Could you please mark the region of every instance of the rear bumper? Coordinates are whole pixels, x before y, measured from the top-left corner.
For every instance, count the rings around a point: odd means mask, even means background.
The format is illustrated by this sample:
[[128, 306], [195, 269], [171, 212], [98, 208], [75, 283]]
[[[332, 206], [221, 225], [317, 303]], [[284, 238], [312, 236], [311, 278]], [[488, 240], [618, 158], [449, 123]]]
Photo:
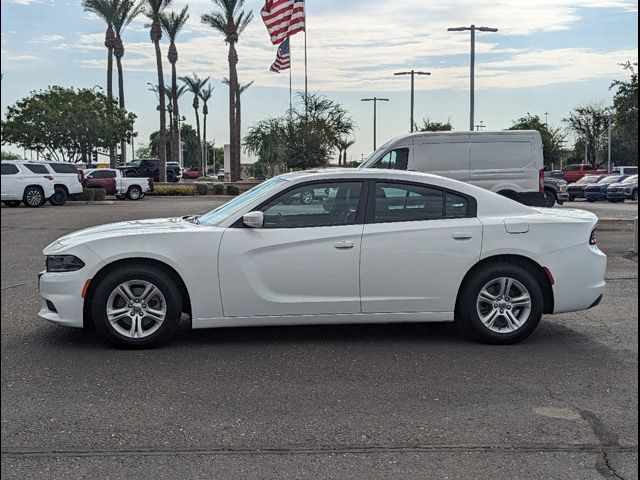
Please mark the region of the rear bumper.
[[554, 299], [554, 314], [584, 310], [594, 307], [601, 300], [606, 284], [604, 280], [607, 262], [607, 256], [596, 246], [592, 246], [585, 244], [572, 247], [548, 254], [537, 258], [539, 264], [549, 269], [555, 280], [553, 287]]

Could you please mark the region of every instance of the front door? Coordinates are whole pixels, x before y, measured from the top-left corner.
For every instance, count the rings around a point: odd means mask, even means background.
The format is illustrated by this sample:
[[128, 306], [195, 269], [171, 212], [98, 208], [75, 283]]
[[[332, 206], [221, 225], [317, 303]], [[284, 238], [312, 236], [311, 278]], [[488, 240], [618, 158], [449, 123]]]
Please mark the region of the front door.
[[477, 262], [481, 252], [482, 224], [475, 216], [473, 199], [456, 193], [419, 184], [378, 181], [368, 211], [372, 212], [363, 232], [361, 270], [362, 311], [366, 313], [416, 312], [453, 312], [459, 286], [469, 268]]
[[260, 208], [265, 219], [263, 228], [253, 229], [241, 226], [228, 228], [223, 235], [219, 252], [219, 271], [224, 317], [341, 314], [360, 313], [360, 297], [359, 264], [364, 212], [364, 183], [359, 181], [335, 181], [301, 185], [286, 191]]

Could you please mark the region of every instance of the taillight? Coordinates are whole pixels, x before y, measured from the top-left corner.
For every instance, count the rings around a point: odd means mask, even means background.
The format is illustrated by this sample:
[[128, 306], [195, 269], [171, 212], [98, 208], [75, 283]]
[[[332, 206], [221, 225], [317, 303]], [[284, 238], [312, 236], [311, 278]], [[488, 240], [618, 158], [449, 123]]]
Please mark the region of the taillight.
[[597, 225], [592, 231], [589, 240], [589, 244], [593, 246], [597, 245], [597, 234], [596, 236], [597, 229]]
[[44, 178], [45, 178], [52, 181], [54, 180], [54, 177], [49, 175], [45, 175]]
[[544, 169], [540, 169], [539, 172], [539, 191], [540, 193], [544, 193]]

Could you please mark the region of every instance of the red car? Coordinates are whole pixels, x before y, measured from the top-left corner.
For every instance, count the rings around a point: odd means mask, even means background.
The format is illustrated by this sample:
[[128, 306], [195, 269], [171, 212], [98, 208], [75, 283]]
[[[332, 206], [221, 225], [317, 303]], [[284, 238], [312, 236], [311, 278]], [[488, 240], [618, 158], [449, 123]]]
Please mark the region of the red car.
[[202, 177], [202, 173], [200, 169], [196, 167], [192, 167], [188, 169], [183, 169], [183, 179], [196, 179]]
[[602, 169], [596, 169], [593, 165], [585, 164], [571, 164], [573, 165], [568, 165], [562, 169], [563, 175], [564, 180], [570, 183], [576, 182], [582, 178], [586, 175], [606, 175], [608, 172]]

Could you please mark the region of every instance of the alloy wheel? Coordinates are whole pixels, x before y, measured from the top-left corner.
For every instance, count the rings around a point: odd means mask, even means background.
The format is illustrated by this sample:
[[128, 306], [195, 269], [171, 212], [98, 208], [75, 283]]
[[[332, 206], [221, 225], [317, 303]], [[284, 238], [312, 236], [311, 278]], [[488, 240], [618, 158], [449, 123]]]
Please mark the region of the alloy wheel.
[[41, 205], [43, 201], [43, 196], [40, 190], [35, 188], [30, 188], [26, 193], [25, 197], [25, 201], [28, 205], [33, 207]]
[[529, 319], [532, 308], [532, 300], [531, 295], [525, 286], [515, 279], [508, 277], [500, 277], [490, 281], [480, 290], [476, 302], [477, 312], [481, 321], [487, 329], [497, 333], [511, 333], [521, 328]]
[[162, 326], [167, 314], [167, 304], [164, 296], [158, 287], [146, 280], [128, 280], [115, 287], [109, 296], [106, 307], [107, 318], [112, 328], [122, 336], [133, 339], [145, 338], [156, 332]]

